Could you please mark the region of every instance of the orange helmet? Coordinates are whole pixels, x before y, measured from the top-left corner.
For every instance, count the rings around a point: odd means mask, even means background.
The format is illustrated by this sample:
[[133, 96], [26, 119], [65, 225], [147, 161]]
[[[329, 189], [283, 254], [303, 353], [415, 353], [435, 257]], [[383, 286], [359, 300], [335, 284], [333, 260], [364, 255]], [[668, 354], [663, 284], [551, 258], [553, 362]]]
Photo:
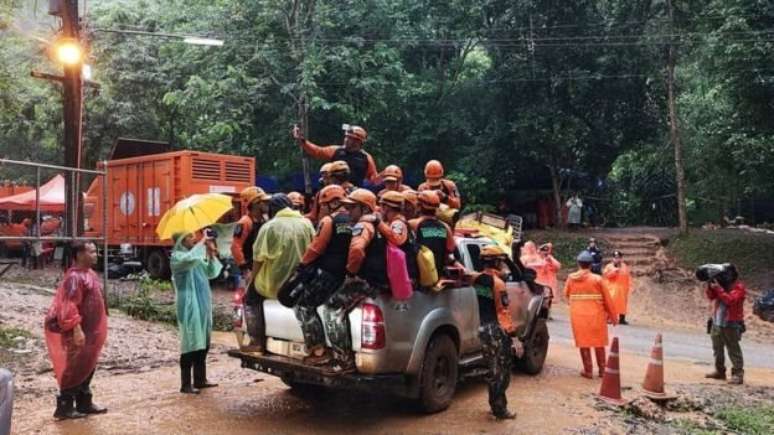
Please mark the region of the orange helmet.
[[321, 174], [326, 174], [330, 172], [331, 164], [330, 162], [324, 164], [320, 167], [319, 172]]
[[372, 212], [376, 210], [376, 196], [370, 191], [366, 189], [359, 188], [354, 190], [348, 195], [347, 199], [349, 200], [348, 202], [357, 204], [365, 206], [371, 210]]
[[287, 194], [288, 199], [290, 200], [293, 205], [302, 208], [305, 206], [305, 199], [303, 195], [301, 193], [293, 191]]
[[395, 191], [387, 191], [380, 197], [380, 202], [386, 206], [398, 209], [402, 209], [405, 198], [403, 194], [399, 192]]
[[437, 160], [431, 160], [427, 162], [424, 171], [425, 177], [429, 179], [438, 179], [444, 177], [444, 169], [441, 163]]
[[481, 258], [495, 258], [506, 257], [507, 255], [503, 249], [499, 245], [491, 244], [492, 245], [487, 245], [480, 249], [480, 254], [479, 254]]
[[329, 185], [320, 190], [319, 199], [319, 204], [326, 204], [334, 200], [338, 200], [340, 201], [346, 198], [346, 192], [341, 186], [337, 185]]
[[437, 209], [440, 205], [440, 199], [435, 191], [430, 190], [426, 190], [418, 193], [418, 201], [421, 207], [427, 209], [433, 210]]
[[256, 201], [267, 201], [270, 199], [270, 195], [266, 194], [264, 190], [260, 188], [255, 186], [250, 187], [246, 188], [240, 192], [240, 199], [247, 204], [251, 204]]
[[384, 181], [401, 181], [403, 178], [402, 170], [396, 165], [388, 165], [382, 172], [382, 177]]
[[411, 189], [401, 192], [405, 200], [411, 204], [416, 207], [418, 203], [418, 192], [412, 189]]
[[340, 173], [349, 174], [350, 170], [349, 166], [347, 162], [342, 160], [331, 162], [329, 167], [328, 172], [332, 174]]
[[367, 134], [366, 130], [362, 127], [358, 126], [349, 126], [345, 133], [345, 136], [351, 137], [360, 141], [361, 142], [365, 142], [367, 138]]

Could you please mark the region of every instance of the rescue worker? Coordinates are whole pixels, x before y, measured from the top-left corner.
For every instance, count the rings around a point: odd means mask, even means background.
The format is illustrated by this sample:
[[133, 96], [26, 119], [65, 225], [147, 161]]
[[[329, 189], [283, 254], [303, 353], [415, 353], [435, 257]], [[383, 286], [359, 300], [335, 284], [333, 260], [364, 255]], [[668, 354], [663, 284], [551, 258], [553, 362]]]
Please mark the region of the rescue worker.
[[93, 403], [90, 386], [101, 351], [107, 336], [107, 319], [101, 280], [92, 269], [97, 262], [97, 248], [93, 242], [73, 242], [70, 250], [73, 257], [73, 265], [66, 273], [56, 292], [44, 322], [46, 343], [60, 390], [54, 415], [58, 419], [71, 419], [84, 417], [88, 414], [102, 414], [108, 410]]
[[384, 182], [384, 188], [377, 194], [377, 198], [381, 198], [383, 194], [389, 191], [403, 192], [407, 190], [411, 190], [411, 187], [403, 184], [403, 174], [401, 168], [396, 165], [389, 165], [381, 172], [381, 177]]
[[342, 186], [347, 194], [352, 192], [356, 187], [350, 180], [350, 168], [347, 162], [339, 160], [331, 163], [329, 169], [329, 183]]
[[[217, 257], [217, 249], [213, 238], [206, 233], [204, 238], [197, 242], [194, 235], [190, 233], [178, 233], [173, 236], [174, 245], [170, 260], [173, 286], [175, 290], [176, 311], [181, 343], [180, 367], [181, 371], [181, 393], [190, 394], [198, 394], [200, 389], [218, 386], [207, 381], [206, 368], [206, 357], [209, 350], [213, 323], [211, 286], [209, 282], [220, 274], [223, 267]], [[191, 380], [191, 369], [193, 369], [193, 386]]]
[[[234, 230], [234, 238], [231, 248], [232, 256], [239, 269], [242, 278], [247, 285], [244, 304], [246, 327], [249, 337], [259, 337], [262, 328], [260, 324], [261, 312], [261, 299], [254, 286], [252, 271], [254, 253], [253, 247], [259, 231], [265, 220], [265, 216], [268, 210], [268, 202], [271, 197], [258, 187], [253, 186], [245, 189], [240, 193], [240, 198], [247, 207], [247, 213], [239, 219]], [[261, 343], [251, 343], [245, 349], [257, 352], [261, 351]]]
[[590, 271], [593, 260], [592, 254], [587, 251], [582, 251], [577, 258], [579, 270], [569, 275], [565, 284], [565, 294], [570, 306], [570, 319], [576, 347], [580, 348], [583, 369], [581, 376], [589, 379], [593, 378], [593, 365], [590, 348], [594, 348], [600, 377], [603, 376], [605, 364], [605, 347], [608, 343], [608, 320], [614, 324], [618, 323], [613, 301], [603, 283], [602, 278]]
[[292, 135], [306, 153], [315, 159], [329, 161], [343, 161], [347, 163], [351, 171], [349, 181], [360, 188], [365, 180], [375, 184], [379, 181], [375, 162], [372, 156], [361, 148], [368, 137], [365, 129], [359, 126], [353, 126], [345, 125], [345, 135], [343, 145], [319, 146], [305, 139], [302, 131], [298, 126], [294, 127]]
[[432, 190], [437, 192], [441, 203], [453, 209], [461, 209], [461, 198], [459, 192], [455, 183], [449, 179], [443, 178], [444, 174], [444, 169], [441, 163], [436, 160], [431, 160], [425, 165], [424, 173], [426, 180], [416, 189], [420, 192], [428, 190]]
[[481, 249], [480, 254], [483, 270], [474, 280], [477, 296], [480, 322], [479, 335], [482, 347], [482, 352], [488, 371], [486, 378], [488, 384], [489, 402], [492, 413], [498, 420], [515, 418], [516, 414], [508, 411], [506, 393], [510, 380], [513, 342], [511, 338], [515, 333], [516, 329], [511, 319], [509, 308], [510, 303], [505, 283], [502, 278], [503, 273], [503, 262], [506, 257], [505, 253], [498, 245], [487, 245]]
[[410, 220], [418, 217], [418, 192], [412, 189], [409, 189], [402, 192], [405, 200], [404, 205], [403, 213], [406, 219]]
[[337, 185], [329, 185], [321, 190], [319, 199], [321, 216], [315, 236], [303, 255], [299, 269], [315, 268], [314, 279], [304, 285], [304, 290], [297, 302], [295, 309], [296, 316], [300, 323], [309, 356], [304, 359], [305, 363], [313, 365], [325, 365], [331, 361], [331, 356], [325, 345], [325, 335], [322, 322], [317, 312], [316, 308], [328, 300], [344, 281], [352, 232], [349, 215], [343, 208], [346, 197], [344, 189]]
[[539, 284], [549, 287], [551, 290], [551, 303], [555, 299], [557, 294], [559, 293], [557, 275], [558, 272], [561, 268], [561, 264], [553, 255], [553, 247], [552, 243], [547, 243], [540, 246], [538, 252], [543, 262], [543, 266], [537, 271], [537, 275], [535, 281]]
[[445, 267], [454, 263], [453, 253], [455, 249], [455, 243], [452, 230], [447, 224], [441, 221], [436, 217], [436, 213], [440, 204], [440, 200], [436, 190], [426, 190], [419, 192], [418, 200], [420, 216], [409, 221], [409, 225], [414, 233], [417, 244], [422, 246], [426, 246], [433, 254], [439, 278], [445, 276]]
[[403, 250], [406, 255], [407, 270], [411, 279], [417, 278], [418, 274], [418, 268], [416, 260], [417, 253], [415, 249], [414, 238], [410, 232], [408, 221], [403, 214], [405, 202], [405, 195], [396, 191], [387, 191], [381, 197], [379, 203], [381, 207], [380, 220], [377, 226], [378, 231], [385, 239]]
[[295, 210], [303, 213], [305, 208], [305, 200], [304, 195], [298, 192], [293, 191], [289, 193], [288, 192], [287, 197], [291, 203], [291, 208]]
[[351, 221], [354, 225], [352, 229], [352, 236], [348, 251], [346, 269], [347, 278], [339, 290], [334, 293], [326, 303], [325, 320], [334, 360], [333, 371], [339, 373], [348, 373], [355, 370], [355, 362], [351, 347], [350, 325], [348, 315], [352, 307], [362, 298], [368, 296], [375, 296], [388, 285], [385, 254], [386, 246], [383, 238], [375, 228], [373, 214], [376, 208], [376, 195], [365, 189], [356, 189], [343, 201]]
[[628, 304], [628, 299], [631, 288], [632, 279], [630, 270], [628, 266], [623, 260], [623, 254], [619, 251], [614, 251], [613, 261], [606, 266], [603, 272], [604, 282], [614, 302], [620, 325], [627, 325], [626, 316]]
[[538, 274], [538, 270], [542, 268], [544, 264], [543, 260], [538, 253], [536, 245], [533, 241], [529, 240], [524, 243], [520, 250], [520, 260], [523, 266], [534, 270]]
[[265, 346], [265, 321], [262, 302], [266, 299], [276, 299], [280, 288], [296, 269], [314, 235], [314, 226], [296, 210], [292, 209], [290, 199], [282, 193], [273, 194], [269, 202], [269, 221], [262, 225], [253, 247], [254, 263], [252, 268], [254, 277], [252, 284], [256, 292], [257, 303], [253, 304], [254, 309], [249, 314], [256, 317], [251, 320], [253, 328], [248, 329], [253, 345], [241, 348], [243, 351], [263, 353]]
[[592, 255], [593, 259], [591, 267], [592, 272], [598, 275], [602, 275], [602, 269], [603, 259], [602, 252], [598, 246], [595, 238], [591, 237], [593, 238], [589, 238], [588, 245], [586, 251]]
[[322, 165], [319, 171], [319, 177], [318, 181], [320, 185], [320, 189], [313, 197], [309, 208], [309, 212], [304, 216], [308, 219], [314, 224], [316, 224], [319, 218], [319, 194], [321, 189], [330, 184], [329, 171], [331, 163], [329, 162]]
[[738, 273], [735, 266], [729, 264], [726, 271], [708, 284], [705, 293], [707, 297], [713, 304], [713, 311], [710, 323], [710, 331], [715, 361], [715, 370], [704, 377], [721, 380], [726, 380], [725, 351], [727, 350], [729, 358], [732, 362], [731, 379], [728, 384], [739, 385], [744, 383], [743, 355], [740, 343], [745, 328], [744, 321], [744, 303], [746, 296], [746, 287], [738, 278]]

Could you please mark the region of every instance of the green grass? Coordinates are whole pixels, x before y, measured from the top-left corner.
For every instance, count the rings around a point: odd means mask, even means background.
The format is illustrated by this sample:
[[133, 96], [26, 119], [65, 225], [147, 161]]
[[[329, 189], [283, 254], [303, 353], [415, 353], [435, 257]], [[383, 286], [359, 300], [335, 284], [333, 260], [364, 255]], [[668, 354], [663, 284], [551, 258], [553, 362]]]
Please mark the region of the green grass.
[[763, 406], [755, 408], [732, 408], [724, 410], [718, 413], [717, 417], [725, 423], [728, 428], [741, 434], [761, 435], [774, 433], [774, 406]]
[[753, 233], [737, 230], [693, 230], [688, 235], [675, 237], [669, 244], [670, 252], [676, 259], [680, 266], [688, 270], [694, 270], [697, 266], [708, 263], [719, 263], [730, 262], [736, 265], [743, 279], [747, 276], [754, 276], [769, 271], [774, 262], [774, 236], [770, 235]]
[[15, 343], [14, 339], [20, 336], [26, 338], [31, 338], [32, 334], [26, 330], [14, 327], [8, 327], [0, 326], [0, 348], [9, 348], [13, 347]]
[[[527, 231], [524, 236], [524, 240], [532, 240], [537, 246], [549, 242], [553, 244], [554, 255], [559, 262], [562, 263], [563, 269], [570, 268], [575, 268], [576, 260], [578, 254], [588, 246], [589, 234], [563, 232], [541, 231]], [[605, 257], [611, 256], [604, 241], [597, 238], [597, 242]]]
[[723, 433], [723, 431], [717, 430], [710, 430], [703, 427], [695, 421], [684, 419], [678, 419], [671, 424], [676, 429], [677, 433], [683, 434], [696, 435], [718, 435]]

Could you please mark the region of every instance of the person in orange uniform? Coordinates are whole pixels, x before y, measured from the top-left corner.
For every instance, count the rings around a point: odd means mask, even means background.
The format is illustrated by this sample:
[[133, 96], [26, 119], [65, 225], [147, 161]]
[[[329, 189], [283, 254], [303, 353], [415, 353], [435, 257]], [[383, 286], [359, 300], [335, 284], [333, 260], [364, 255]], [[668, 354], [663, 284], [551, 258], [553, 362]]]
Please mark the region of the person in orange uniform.
[[503, 277], [503, 263], [507, 256], [503, 250], [497, 245], [488, 245], [481, 248], [480, 257], [483, 267], [483, 272], [477, 275], [474, 280], [474, 285], [476, 289], [480, 322], [479, 335], [482, 346], [482, 352], [488, 371], [486, 378], [488, 384], [489, 402], [492, 413], [498, 420], [515, 418], [516, 414], [508, 411], [506, 393], [510, 381], [511, 365], [513, 358], [512, 350], [513, 342], [511, 337], [515, 334], [516, 329], [513, 323], [508, 309], [510, 302]]
[[593, 366], [590, 348], [594, 348], [600, 377], [604, 374], [605, 362], [605, 347], [608, 343], [608, 333], [607, 322], [618, 323], [613, 301], [603, 282], [602, 277], [592, 273], [590, 269], [594, 259], [591, 253], [583, 250], [577, 258], [579, 270], [569, 275], [565, 285], [565, 295], [569, 302], [571, 324], [576, 346], [580, 349], [583, 367], [581, 376], [591, 379], [593, 375]]
[[452, 230], [448, 225], [437, 218], [436, 213], [440, 204], [440, 200], [436, 191], [432, 190], [426, 190], [420, 192], [418, 196], [418, 201], [420, 212], [420, 216], [409, 221], [409, 225], [414, 233], [417, 244], [427, 247], [434, 254], [435, 262], [439, 277], [445, 276], [445, 266], [454, 263], [453, 253], [455, 249], [455, 243]]
[[347, 162], [339, 160], [330, 163], [329, 172], [329, 183], [343, 187], [347, 194], [351, 193], [357, 186], [350, 182], [351, 174], [350, 168]]
[[403, 184], [403, 174], [401, 168], [396, 165], [389, 165], [382, 171], [381, 176], [384, 183], [384, 188], [377, 194], [377, 198], [381, 198], [383, 194], [389, 191], [403, 192], [407, 190], [411, 190], [411, 187]]
[[321, 217], [318, 224], [317, 233], [301, 259], [300, 269], [313, 268], [317, 270], [310, 282], [304, 283], [304, 292], [298, 299], [295, 309], [296, 316], [300, 323], [309, 355], [305, 359], [306, 363], [314, 365], [325, 365], [331, 361], [331, 354], [325, 347], [325, 335], [322, 322], [316, 309], [330, 298], [341, 286], [344, 281], [352, 233], [349, 214], [342, 208], [346, 201], [346, 194], [343, 188], [337, 185], [331, 185], [321, 189], [319, 200]]
[[304, 195], [298, 192], [293, 191], [289, 193], [288, 192], [287, 196], [291, 203], [293, 209], [300, 212], [303, 212], [305, 208], [305, 200]]
[[630, 270], [627, 264], [623, 260], [623, 254], [619, 251], [615, 251], [613, 261], [606, 266], [603, 272], [604, 281], [614, 301], [617, 314], [619, 318], [619, 324], [623, 325], [627, 325], [626, 316], [627, 311], [629, 294], [632, 280]]
[[426, 181], [421, 184], [417, 190], [420, 192], [428, 190], [432, 190], [438, 192], [440, 202], [453, 209], [461, 209], [461, 198], [459, 192], [455, 183], [449, 179], [443, 178], [444, 174], [444, 169], [442, 164], [436, 160], [432, 160], [426, 163], [424, 171]]
[[417, 266], [415, 246], [413, 242], [414, 238], [411, 233], [408, 221], [403, 214], [406, 202], [404, 194], [396, 191], [388, 191], [381, 196], [379, 203], [381, 207], [381, 221], [378, 225], [378, 232], [387, 240], [404, 251], [406, 258], [406, 265], [409, 276], [412, 280], [418, 278], [418, 266]]
[[418, 192], [412, 189], [409, 189], [402, 192], [405, 200], [404, 205], [403, 213], [407, 220], [415, 219], [418, 215]]
[[375, 184], [378, 180], [378, 174], [373, 157], [362, 149], [363, 144], [366, 140], [368, 135], [365, 129], [359, 126], [353, 126], [345, 125], [344, 145], [318, 146], [307, 140], [299, 126], [294, 127], [292, 134], [294, 138], [300, 145], [305, 153], [318, 160], [332, 161], [346, 161], [351, 171], [350, 181], [356, 186], [361, 187], [365, 179]]
[[538, 253], [543, 261], [543, 266], [538, 270], [536, 270], [537, 274], [535, 281], [539, 284], [549, 287], [551, 289], [552, 301], [559, 292], [558, 287], [557, 273], [561, 268], [561, 264], [553, 255], [553, 247], [552, 243], [547, 243], [540, 246]]
[[330, 184], [329, 170], [330, 170], [331, 163], [329, 162], [322, 165], [319, 171], [319, 177], [318, 181], [321, 188], [317, 192], [312, 198], [308, 213], [304, 215], [308, 219], [314, 224], [318, 223], [319, 215], [319, 198], [320, 190], [326, 186]]

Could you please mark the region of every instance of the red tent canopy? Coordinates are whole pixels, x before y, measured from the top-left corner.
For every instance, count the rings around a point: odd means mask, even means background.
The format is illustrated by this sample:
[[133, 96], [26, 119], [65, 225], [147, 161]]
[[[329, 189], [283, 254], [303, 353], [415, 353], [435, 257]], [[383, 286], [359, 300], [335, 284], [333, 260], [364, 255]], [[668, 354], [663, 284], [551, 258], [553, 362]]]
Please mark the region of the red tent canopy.
[[[65, 179], [60, 173], [40, 187], [40, 210], [45, 211], [62, 212], [65, 208]], [[0, 198], [0, 210], [36, 210], [36, 191], [32, 190], [27, 192]]]

